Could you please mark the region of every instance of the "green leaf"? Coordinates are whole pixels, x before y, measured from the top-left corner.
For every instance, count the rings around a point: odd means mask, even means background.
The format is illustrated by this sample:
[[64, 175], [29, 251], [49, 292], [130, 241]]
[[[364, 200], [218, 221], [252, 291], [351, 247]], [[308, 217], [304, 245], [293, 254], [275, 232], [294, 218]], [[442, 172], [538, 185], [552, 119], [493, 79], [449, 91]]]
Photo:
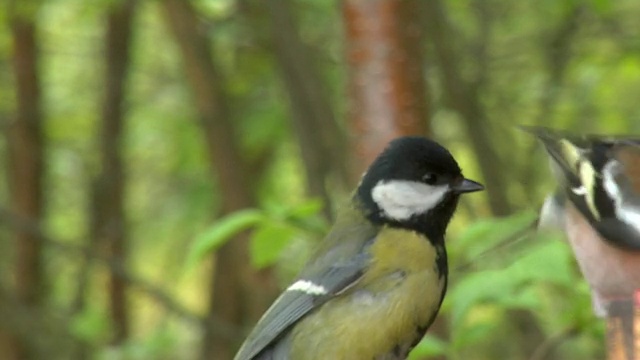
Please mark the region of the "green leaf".
[[489, 301], [493, 301], [506, 298], [515, 291], [516, 280], [505, 271], [491, 270], [471, 274], [459, 280], [455, 286], [449, 291], [445, 301], [445, 305], [450, 306], [452, 323], [454, 327], [460, 326], [462, 321], [470, 309], [479, 304]]
[[291, 225], [301, 230], [312, 233], [319, 234], [325, 234], [328, 227], [324, 218], [319, 215], [322, 210], [324, 203], [319, 199], [311, 199], [295, 206], [293, 208], [289, 209], [286, 215], [286, 221]]
[[450, 345], [456, 349], [472, 348], [476, 344], [481, 344], [482, 342], [486, 342], [487, 337], [496, 331], [496, 322], [495, 321], [486, 321], [474, 323], [464, 327], [462, 331], [457, 331], [457, 335]]
[[508, 267], [505, 271], [508, 271], [514, 279], [522, 283], [527, 282], [539, 282], [543, 281], [565, 286], [570, 286], [575, 279], [572, 263], [570, 249], [566, 243], [559, 241], [549, 241], [541, 243], [534, 247], [528, 249], [528, 252]]
[[472, 308], [484, 303], [494, 304], [502, 308], [524, 308], [531, 309], [540, 307], [542, 299], [537, 292], [538, 286], [542, 284], [554, 284], [569, 288], [575, 280], [575, 275], [572, 268], [570, 251], [566, 243], [556, 240], [547, 239], [548, 234], [541, 234], [531, 240], [531, 246], [512, 263], [500, 269], [479, 271], [468, 275], [455, 282], [445, 301], [445, 305], [451, 307], [451, 315], [454, 326], [460, 326]]
[[323, 203], [320, 199], [314, 198], [315, 199], [310, 199], [294, 206], [288, 210], [289, 217], [299, 218], [303, 218], [312, 216], [317, 214], [321, 211], [323, 207]]
[[448, 343], [438, 338], [431, 335], [426, 335], [420, 342], [411, 352], [408, 359], [418, 359], [426, 357], [430, 357], [444, 355], [447, 353], [449, 345]]
[[191, 269], [199, 263], [205, 255], [216, 250], [223, 245], [235, 235], [244, 230], [261, 222], [265, 219], [264, 214], [259, 209], [247, 209], [232, 213], [220, 219], [202, 232], [197, 235], [191, 247], [186, 263], [187, 269]]
[[252, 263], [256, 268], [262, 268], [271, 265], [277, 261], [282, 252], [297, 234], [296, 230], [286, 224], [275, 222], [269, 222], [257, 229], [252, 235], [250, 252]]

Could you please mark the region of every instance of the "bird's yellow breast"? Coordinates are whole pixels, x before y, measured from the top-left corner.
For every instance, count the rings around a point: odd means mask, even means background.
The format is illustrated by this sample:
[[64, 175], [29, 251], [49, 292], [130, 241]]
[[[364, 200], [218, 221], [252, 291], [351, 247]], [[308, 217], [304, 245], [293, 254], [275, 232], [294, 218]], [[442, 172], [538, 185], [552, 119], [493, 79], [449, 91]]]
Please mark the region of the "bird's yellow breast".
[[297, 324], [293, 330], [291, 351], [292, 359], [371, 359], [383, 357], [397, 346], [406, 347], [418, 337], [417, 329], [426, 326], [438, 309], [446, 283], [445, 277], [440, 275], [436, 265], [437, 251], [426, 238], [417, 233], [383, 227], [378, 237], [369, 249], [373, 260], [362, 279], [343, 294], [329, 301]]

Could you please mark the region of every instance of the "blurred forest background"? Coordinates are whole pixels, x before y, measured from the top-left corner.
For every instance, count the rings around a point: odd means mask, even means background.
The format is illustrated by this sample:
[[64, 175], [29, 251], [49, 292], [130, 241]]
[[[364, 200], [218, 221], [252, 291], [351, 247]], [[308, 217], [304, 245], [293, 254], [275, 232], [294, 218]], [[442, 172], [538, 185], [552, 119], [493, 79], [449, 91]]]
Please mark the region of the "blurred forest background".
[[640, 3], [630, 0], [551, 0], [531, 2], [488, 0], [353, 0], [331, 1], [299, 0], [4, 0], [0, 5], [0, 198], [0, 358], [5, 359], [230, 359], [248, 330], [304, 262], [309, 250], [327, 229], [334, 209], [356, 184], [361, 171], [391, 138], [404, 134], [423, 134], [433, 137], [454, 152], [467, 176], [487, 184], [485, 193], [465, 197], [447, 235], [451, 269], [450, 287], [439, 320], [413, 354], [415, 359], [600, 359], [604, 357], [604, 326], [592, 316], [588, 291], [566, 245], [555, 236], [524, 236], [544, 197], [553, 187], [543, 152], [533, 139], [513, 128], [518, 124], [535, 124], [595, 133], [640, 133]]

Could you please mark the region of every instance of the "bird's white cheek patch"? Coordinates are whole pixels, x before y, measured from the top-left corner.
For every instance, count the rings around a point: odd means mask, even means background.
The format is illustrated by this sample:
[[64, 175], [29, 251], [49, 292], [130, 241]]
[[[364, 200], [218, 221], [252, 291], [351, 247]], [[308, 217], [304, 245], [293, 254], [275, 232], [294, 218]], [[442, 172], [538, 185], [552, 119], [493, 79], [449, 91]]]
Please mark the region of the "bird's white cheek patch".
[[323, 295], [327, 293], [326, 288], [320, 285], [314, 284], [313, 282], [306, 280], [299, 280], [293, 284], [286, 289], [286, 291], [300, 291], [310, 295]]
[[380, 181], [372, 190], [372, 198], [382, 210], [384, 216], [390, 219], [397, 220], [405, 220], [415, 215], [425, 213], [436, 206], [443, 198], [449, 190], [449, 185], [440, 185], [434, 186], [418, 182], [403, 180], [392, 180], [390, 181]]
[[614, 207], [617, 218], [635, 229], [640, 234], [640, 208], [637, 204], [629, 203], [629, 201], [625, 201], [625, 197], [618, 183], [615, 178], [621, 171], [620, 167], [623, 166], [617, 161], [613, 160], [606, 164], [603, 170], [603, 186], [605, 190], [614, 202]]

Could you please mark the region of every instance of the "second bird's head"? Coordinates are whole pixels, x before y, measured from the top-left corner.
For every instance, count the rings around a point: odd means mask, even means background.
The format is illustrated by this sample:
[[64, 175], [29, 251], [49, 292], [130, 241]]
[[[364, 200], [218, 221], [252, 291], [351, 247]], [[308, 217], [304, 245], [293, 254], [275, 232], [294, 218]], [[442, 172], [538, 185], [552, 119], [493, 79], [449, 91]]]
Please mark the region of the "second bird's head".
[[464, 178], [458, 164], [449, 151], [437, 143], [422, 137], [402, 137], [392, 141], [370, 166], [361, 181], [355, 195], [357, 202], [363, 207], [367, 217], [374, 223], [381, 225], [387, 224], [392, 226], [405, 228], [423, 233], [433, 240], [442, 237], [457, 205], [459, 194], [478, 191], [484, 188], [480, 183]]

